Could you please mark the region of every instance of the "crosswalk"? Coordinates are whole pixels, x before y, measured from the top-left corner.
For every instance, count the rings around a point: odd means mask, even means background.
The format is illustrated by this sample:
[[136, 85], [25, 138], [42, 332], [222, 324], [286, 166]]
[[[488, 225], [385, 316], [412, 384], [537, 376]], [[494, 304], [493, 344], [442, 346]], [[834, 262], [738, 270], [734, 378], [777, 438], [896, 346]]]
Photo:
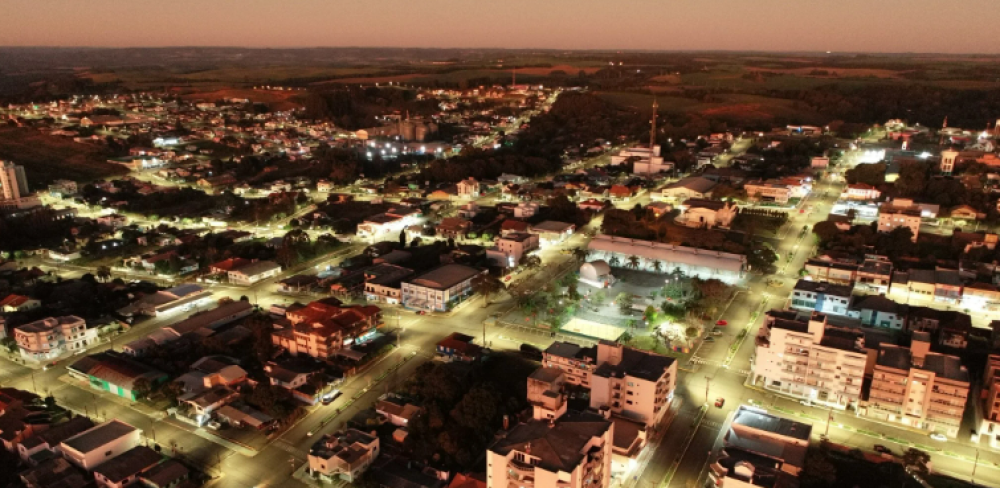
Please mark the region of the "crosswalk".
[[290, 444], [285, 440], [281, 439], [273, 443], [274, 446], [292, 455], [298, 459], [301, 460], [307, 459], [308, 453], [305, 451], [294, 446]]

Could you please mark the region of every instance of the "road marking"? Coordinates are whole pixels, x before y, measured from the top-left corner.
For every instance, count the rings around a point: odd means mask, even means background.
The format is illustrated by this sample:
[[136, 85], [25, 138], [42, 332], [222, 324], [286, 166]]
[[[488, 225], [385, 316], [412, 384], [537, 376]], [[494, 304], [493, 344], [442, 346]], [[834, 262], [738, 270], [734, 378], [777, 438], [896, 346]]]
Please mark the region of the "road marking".
[[306, 460], [309, 453], [292, 445], [283, 439], [280, 439], [271, 444], [282, 450], [290, 454], [291, 454], [299, 460]]

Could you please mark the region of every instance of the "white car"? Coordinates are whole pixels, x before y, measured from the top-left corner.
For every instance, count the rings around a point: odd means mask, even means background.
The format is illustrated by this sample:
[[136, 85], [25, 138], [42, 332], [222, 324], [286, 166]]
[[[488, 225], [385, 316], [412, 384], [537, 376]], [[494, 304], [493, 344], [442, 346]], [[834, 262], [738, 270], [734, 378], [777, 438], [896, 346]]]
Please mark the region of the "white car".
[[935, 441], [942, 442], [947, 441], [947, 437], [943, 434], [935, 432], [935, 433], [930, 434], [930, 438]]

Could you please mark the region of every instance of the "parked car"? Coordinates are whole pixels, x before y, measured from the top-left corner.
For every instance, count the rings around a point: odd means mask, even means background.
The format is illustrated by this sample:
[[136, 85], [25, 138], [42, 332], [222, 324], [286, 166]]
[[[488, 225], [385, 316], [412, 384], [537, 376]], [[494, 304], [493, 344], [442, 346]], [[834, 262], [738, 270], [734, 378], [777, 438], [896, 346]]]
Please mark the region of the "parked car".
[[943, 434], [936, 432], [929, 435], [930, 438], [935, 441], [942, 442], [947, 441], [947, 437]]
[[721, 408], [723, 407], [725, 403], [725, 399], [721, 397], [719, 399], [718, 397], [714, 404], [716, 408]]

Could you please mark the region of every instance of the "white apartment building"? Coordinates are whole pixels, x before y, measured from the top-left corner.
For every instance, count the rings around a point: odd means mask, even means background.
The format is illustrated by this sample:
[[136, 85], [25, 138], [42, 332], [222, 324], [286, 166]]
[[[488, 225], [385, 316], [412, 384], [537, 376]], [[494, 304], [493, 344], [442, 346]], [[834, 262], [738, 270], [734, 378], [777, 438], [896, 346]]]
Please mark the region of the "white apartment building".
[[93, 345], [97, 340], [97, 329], [87, 329], [86, 322], [82, 318], [75, 316], [64, 316], [62, 317], [51, 317], [16, 327], [14, 331], [14, 336], [19, 347], [21, 356], [25, 359], [36, 361], [44, 361], [57, 358], [65, 354], [84, 349], [89, 345]]
[[800, 278], [796, 283], [789, 298], [788, 308], [798, 310], [819, 312], [825, 314], [830, 314], [844, 316], [848, 315], [849, 308], [851, 303], [853, 286], [849, 285], [840, 285], [813, 281]]
[[860, 397], [867, 357], [864, 347], [864, 336], [862, 332], [828, 325], [826, 316], [817, 312], [773, 311], [769, 312], [756, 340], [756, 355], [752, 366], [753, 382], [762, 381], [765, 388], [772, 391], [834, 408], [844, 409], [857, 405]]
[[597, 413], [569, 413], [555, 420], [533, 420], [518, 425], [506, 432], [487, 452], [487, 488], [608, 488], [611, 484], [611, 464], [613, 455], [614, 423]]
[[538, 234], [522, 233], [514, 232], [496, 239], [496, 248], [486, 250], [489, 259], [499, 266], [510, 268], [516, 267], [524, 255], [534, 250], [539, 248], [540, 243]]
[[257, 261], [235, 269], [228, 271], [227, 275], [230, 283], [234, 284], [247, 286], [278, 275], [281, 271], [281, 266], [272, 261]]
[[546, 350], [543, 356], [543, 366], [566, 372], [566, 382], [586, 387], [590, 390], [590, 407], [594, 409], [650, 426], [657, 424], [669, 407], [676, 386], [677, 364], [673, 358], [645, 352], [608, 341], [601, 341], [597, 346], [582, 348], [574, 344], [562, 342], [555, 343]]
[[976, 427], [980, 443], [985, 439], [992, 448], [1000, 447], [1000, 355], [991, 355], [988, 360], [980, 391], [980, 397], [976, 405]]
[[957, 151], [951, 149], [940, 152], [940, 165], [939, 167], [942, 174], [950, 175], [954, 170], [955, 165], [960, 153]]
[[414, 309], [430, 311], [446, 311], [451, 307], [459, 303], [473, 293], [471, 282], [478, 275], [482, 273], [480, 270], [459, 264], [446, 264], [421, 275], [411, 280], [404, 281], [401, 286], [403, 306]]
[[910, 349], [882, 343], [877, 357], [866, 412], [868, 417], [943, 434], [953, 438], [958, 435], [970, 387], [968, 372], [958, 357], [930, 352], [929, 333], [915, 331]]
[[897, 207], [889, 205], [885, 205], [880, 209], [878, 217], [878, 232], [888, 233], [900, 227], [906, 227], [910, 229], [912, 233], [911, 241], [916, 242], [919, 233], [922, 218], [920, 209], [915, 207]]

